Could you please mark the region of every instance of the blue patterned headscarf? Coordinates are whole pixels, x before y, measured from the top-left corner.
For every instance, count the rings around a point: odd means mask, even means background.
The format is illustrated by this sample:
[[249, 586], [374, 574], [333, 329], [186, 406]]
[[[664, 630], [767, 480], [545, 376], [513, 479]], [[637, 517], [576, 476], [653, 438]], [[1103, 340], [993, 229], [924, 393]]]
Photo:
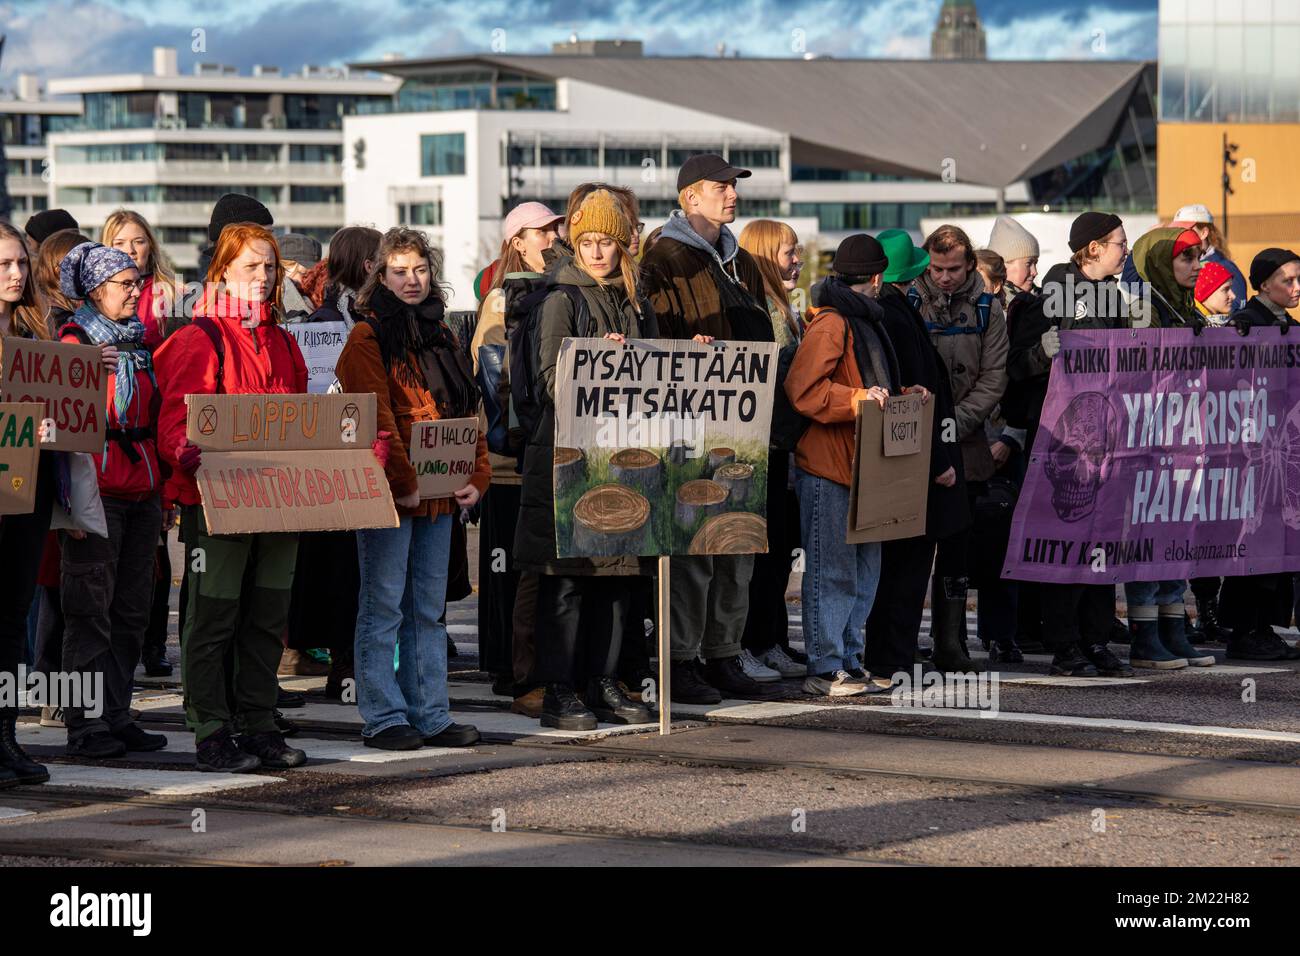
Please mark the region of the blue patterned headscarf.
[[134, 260], [122, 250], [110, 248], [96, 242], [84, 242], [67, 253], [60, 265], [60, 290], [71, 299], [85, 299], [90, 292], [118, 273], [136, 267]]

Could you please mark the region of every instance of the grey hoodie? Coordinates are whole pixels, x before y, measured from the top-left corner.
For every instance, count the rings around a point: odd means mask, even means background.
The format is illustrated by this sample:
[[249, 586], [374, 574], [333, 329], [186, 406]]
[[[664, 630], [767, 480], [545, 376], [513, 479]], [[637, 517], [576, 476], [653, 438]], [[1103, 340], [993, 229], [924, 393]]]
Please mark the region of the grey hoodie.
[[680, 209], [673, 209], [661, 232], [661, 237], [670, 237], [682, 243], [709, 253], [728, 276], [738, 283], [740, 282], [734, 263], [739, 247], [738, 241], [732, 232], [725, 224], [721, 226], [718, 246], [711, 244], [697, 233], [690, 224], [685, 212]]

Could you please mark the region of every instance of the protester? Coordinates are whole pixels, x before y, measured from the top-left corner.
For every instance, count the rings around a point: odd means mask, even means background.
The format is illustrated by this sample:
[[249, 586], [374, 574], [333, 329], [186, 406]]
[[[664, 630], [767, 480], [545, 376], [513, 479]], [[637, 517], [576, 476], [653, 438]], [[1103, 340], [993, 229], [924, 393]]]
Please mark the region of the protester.
[[442, 262], [420, 231], [397, 226], [385, 233], [374, 257], [375, 266], [357, 297], [357, 309], [367, 319], [353, 327], [336, 367], [344, 392], [374, 393], [377, 398], [380, 455], [400, 518], [398, 527], [357, 531], [361, 603], [356, 625], [357, 704], [364, 723], [362, 738], [366, 746], [405, 751], [423, 746], [471, 746], [481, 738], [476, 728], [451, 721], [447, 686], [447, 632], [443, 621], [453, 524], [459, 509], [475, 506], [490, 480], [485, 441], [480, 435], [474, 474], [452, 499], [421, 500], [409, 451], [413, 422], [476, 416], [479, 402], [469, 365], [446, 323], [443, 291], [436, 280]]
[[1202, 268], [1197, 278], [1194, 293], [1195, 307], [1210, 326], [1219, 327], [1226, 325], [1237, 305], [1237, 299], [1232, 287], [1231, 274], [1226, 268], [1215, 262], [1203, 259]]
[[139, 213], [120, 208], [108, 217], [101, 232], [100, 242], [107, 246], [125, 251], [135, 263], [144, 284], [139, 299], [137, 313], [145, 329], [144, 345], [151, 351], [155, 350], [171, 330], [169, 320], [174, 310], [177, 295], [175, 271], [147, 221]]
[[34, 248], [38, 247], [50, 236], [57, 232], [65, 230], [79, 231], [80, 227], [76, 220], [65, 210], [61, 208], [55, 208], [38, 212], [29, 217], [25, 225], [24, 230], [31, 241], [30, 246]]
[[[555, 244], [562, 217], [540, 203], [528, 202], [511, 209], [503, 224], [503, 243], [486, 292], [481, 302], [470, 353], [484, 399], [483, 431], [494, 436], [503, 453], [489, 451], [492, 481], [481, 505], [478, 612], [480, 667], [493, 678], [493, 692], [514, 698], [512, 710], [535, 718], [540, 716], [545, 689], [532, 680], [537, 579], [531, 572], [522, 577], [512, 558], [523, 483], [519, 468], [526, 437], [511, 423], [509, 361], [506, 353], [508, 334], [522, 317], [517, 313], [523, 299], [546, 286], [544, 254]], [[497, 553], [505, 554], [506, 569], [497, 568]], [[533, 611], [516, 615], [517, 600]]]
[[[290, 605], [286, 648], [277, 672], [282, 675], [306, 672], [327, 673], [325, 692], [327, 700], [342, 700], [345, 680], [354, 679], [354, 648], [360, 580], [355, 531], [300, 532]], [[326, 278], [320, 290], [320, 304], [305, 321], [310, 323], [341, 322], [348, 333], [356, 323], [356, 297], [372, 269], [381, 237], [379, 230], [356, 226], [339, 229], [330, 240], [330, 256], [317, 265], [324, 265]], [[322, 646], [329, 649], [330, 664], [325, 669], [306, 652]]]
[[1202, 262], [1215, 264], [1227, 270], [1231, 277], [1230, 282], [1237, 309], [1244, 305], [1248, 297], [1245, 277], [1232, 259], [1223, 236], [1214, 221], [1209, 209], [1203, 204], [1191, 204], [1180, 208], [1174, 216], [1170, 226], [1193, 229], [1203, 245]]
[[[734, 167], [717, 154], [701, 154], [690, 157], [680, 168], [677, 180], [679, 208], [673, 210], [661, 233], [642, 258], [646, 291], [664, 337], [700, 341], [775, 341], [771, 321], [763, 306], [764, 284], [757, 264], [740, 246], [727, 224], [735, 221], [738, 198], [736, 180], [751, 176], [751, 171]], [[671, 634], [672, 642], [671, 699], [686, 703], [718, 703], [722, 697], [768, 699], [782, 692], [746, 676], [739, 660], [753, 560], [751, 555], [675, 556], [670, 560]], [[697, 662], [701, 653], [706, 661], [702, 670]]]
[[[768, 552], [754, 556], [754, 568], [749, 587], [749, 603], [742, 640], [741, 667], [748, 676], [759, 682], [806, 676], [807, 668], [801, 654], [789, 650], [789, 619], [785, 597], [793, 564], [793, 552], [800, 540], [798, 502], [793, 485], [790, 452], [773, 446], [769, 452], [767, 479], [766, 523]], [[803, 334], [802, 316], [791, 299], [798, 286], [802, 262], [797, 234], [787, 224], [768, 219], [755, 219], [740, 232], [739, 246], [751, 255], [762, 276], [765, 305], [771, 321], [775, 341], [783, 352], [797, 349]]]
[[[1175, 669], [1189, 666], [1212, 666], [1215, 662], [1214, 656], [1201, 654], [1188, 640], [1185, 627], [1186, 611], [1184, 597], [1188, 582], [1180, 580], [1126, 582], [1125, 589], [1131, 635], [1130, 664], [1137, 669]], [[1150, 285], [1161, 327], [1188, 326], [1198, 327], [1202, 324], [1201, 315], [1195, 308], [1193, 294], [1202, 267], [1200, 238], [1193, 230], [1176, 228], [1154, 229], [1140, 238], [1133, 249], [1133, 259], [1140, 277]]]
[[[1129, 325], [1131, 308], [1114, 277], [1123, 269], [1129, 244], [1120, 218], [1112, 214], [1088, 211], [1072, 222], [1069, 238], [1072, 259], [1051, 267], [1044, 280], [1041, 298], [1027, 305], [1017, 318], [1006, 367], [1012, 383], [1007, 404], [1013, 406], [1024, 425], [1031, 448], [1037, 435], [1053, 359], [1060, 351], [1059, 330], [1117, 329]], [[1068, 676], [1124, 676], [1132, 671], [1107, 648], [1115, 616], [1115, 588], [1108, 584], [1040, 584], [1043, 641], [1053, 653], [1050, 673]]]
[[322, 251], [321, 243], [311, 236], [289, 232], [278, 239], [284, 274], [282, 295], [285, 305], [285, 322], [306, 322], [317, 308], [301, 287], [310, 269], [321, 261]]
[[[33, 511], [29, 514], [7, 515], [0, 519], [0, 555], [4, 555], [4, 573], [0, 574], [0, 674], [16, 683], [26, 650], [28, 613], [33, 603], [39, 566], [56, 494], [56, 452], [40, 452]], [[8, 223], [0, 222], [0, 350], [9, 338], [49, 340], [50, 336], [31, 271], [32, 257], [26, 237]], [[17, 699], [0, 700], [0, 788], [47, 782], [49, 775], [47, 769], [30, 758], [16, 740]]]
[[[795, 478], [806, 564], [802, 580], [803, 625], [809, 672], [802, 689], [807, 693], [835, 697], [880, 692], [884, 687], [869, 681], [861, 663], [865, 625], [874, 601], [881, 571], [881, 547], [878, 542], [846, 543], [858, 407], [862, 401], [875, 401], [883, 408], [886, 398], [902, 391], [897, 356], [882, 323], [883, 311], [875, 299], [888, 261], [878, 241], [860, 233], [846, 238], [837, 248], [830, 275], [819, 285], [804, 337], [790, 367], [784, 387], [795, 410], [812, 420], [796, 448]], [[906, 390], [926, 394], [924, 389], [914, 385]]]
[[[1232, 629], [1224, 654], [1229, 659], [1260, 661], [1300, 659], [1300, 648], [1292, 647], [1275, 633], [1271, 625], [1273, 610], [1280, 602], [1279, 592], [1286, 597], [1293, 582], [1289, 573], [1228, 577], [1224, 579], [1221, 594], [1224, 623]], [[1300, 305], [1300, 256], [1288, 249], [1268, 248], [1260, 252], [1251, 263], [1249, 279], [1257, 293], [1233, 315], [1232, 323], [1248, 333], [1251, 328], [1288, 327], [1296, 324], [1288, 311]]]
[[134, 673], [141, 652], [154, 589], [155, 552], [162, 515], [159, 495], [161, 483], [155, 444], [156, 415], [160, 403], [149, 350], [144, 344], [144, 326], [136, 311], [143, 282], [132, 254], [96, 243], [83, 243], [71, 251], [60, 264], [64, 295], [84, 303], [58, 332], [62, 342], [106, 346], [118, 352], [115, 369], [108, 377], [104, 451], [93, 456], [108, 533], [107, 538], [72, 530], [63, 535], [61, 597], [65, 625], [63, 666], [104, 688], [99, 716], [91, 716], [84, 707], [64, 705], [69, 755], [100, 759], [165, 748], [167, 737], [143, 731], [129, 716]]
[[[628, 250], [632, 228], [618, 199], [606, 189], [592, 191], [567, 221], [575, 256], [554, 268], [554, 284], [574, 287], [583, 305], [577, 313], [570, 292], [557, 288], [544, 299], [537, 331], [538, 394], [542, 399], [539, 419], [526, 447], [514, 551], [519, 569], [539, 575], [536, 609], [534, 680], [545, 687], [540, 724], [566, 730], [595, 729], [598, 720], [630, 724], [651, 722], [653, 715], [643, 702], [631, 699], [618, 684], [616, 676], [630, 595], [629, 582], [642, 573], [638, 557], [557, 558], [553, 479], [555, 416], [555, 379], [561, 344], [566, 337], [603, 337], [620, 343], [628, 338], [654, 338], [657, 334], [654, 313], [639, 290], [637, 268]], [[584, 677], [581, 697], [574, 685]]]
[[1007, 284], [1007, 269], [1004, 259], [997, 253], [988, 249], [981, 249], [976, 251], [976, 267], [984, 283], [985, 289], [998, 299], [1005, 310], [1008, 301], [1005, 288]]
[[74, 248], [89, 241], [78, 231], [67, 229], [50, 234], [40, 245], [35, 257], [34, 279], [37, 291], [45, 305], [45, 323], [47, 327], [56, 330], [71, 317], [81, 303], [66, 296], [60, 285], [60, 266], [65, 256]]
[[[864, 655], [865, 668], [877, 686], [888, 686], [894, 673], [909, 672], [916, 658], [919, 633], [932, 565], [938, 577], [960, 577], [965, 567], [964, 555], [958, 554], [956, 567], [934, 563], [937, 542], [964, 534], [970, 526], [970, 507], [967, 499], [962, 458], [954, 444], [943, 440], [943, 423], [955, 416], [950, 379], [921, 317], [907, 297], [908, 286], [929, 266], [929, 254], [914, 246], [906, 230], [882, 231], [877, 240], [887, 261], [876, 297], [883, 311], [882, 324], [897, 357], [900, 380], [918, 384], [930, 392], [934, 407], [925, 535], [882, 543], [878, 595], [868, 617]], [[946, 549], [945, 560], [953, 560], [952, 549]]]
[[[984, 286], [971, 240], [961, 228], [945, 224], [932, 232], [922, 245], [930, 257], [929, 267], [916, 278], [908, 294], [923, 319], [951, 380], [955, 416], [941, 437], [960, 443], [970, 505], [987, 491], [987, 483], [997, 468], [984, 425], [999, 403], [1006, 388], [1007, 332], [1002, 306]], [[968, 654], [963, 634], [970, 568], [963, 568], [961, 574], [935, 575], [932, 586], [931, 617], [935, 666], [942, 670], [968, 672], [978, 669]], [[996, 603], [1004, 612], [997, 621], [989, 620], [988, 640], [1009, 639], [1015, 631], [1014, 597], [1002, 593]], [[964, 533], [941, 541], [937, 547], [943, 564], [955, 572], [963, 563], [957, 555], [970, 551], [970, 534]], [[1009, 586], [998, 577], [997, 569], [975, 566], [976, 586], [981, 592], [1006, 590]]]
[[221, 233], [227, 225], [239, 223], [249, 223], [263, 226], [269, 229], [274, 223], [272, 215], [267, 207], [259, 201], [247, 195], [236, 193], [225, 193], [214, 204], [207, 230], [208, 243], [199, 249], [198, 258], [198, 272], [204, 276], [210, 274], [210, 262]]
[[[263, 226], [238, 221], [222, 229], [213, 250], [204, 297], [196, 304], [193, 323], [174, 332], [154, 354], [156, 374], [163, 397], [158, 429], [159, 452], [172, 471], [164, 492], [165, 501], [181, 506], [181, 528], [190, 574], [182, 638], [182, 661], [187, 723], [195, 735], [199, 770], [247, 772], [259, 767], [290, 768], [306, 762], [305, 752], [287, 746], [274, 718], [278, 687], [276, 675], [287, 618], [298, 537], [292, 533], [208, 535], [194, 475], [202, 461], [199, 448], [186, 439], [187, 394], [298, 394], [307, 391], [307, 368], [296, 341], [276, 325], [282, 314], [282, 272], [274, 237]], [[228, 686], [226, 655], [234, 652], [232, 686]], [[199, 568], [189, 558], [197, 554], [203, 558]]]
[[1039, 243], [1035, 236], [1015, 219], [1007, 215], [998, 215], [995, 220], [986, 248], [1000, 256], [1004, 261], [1006, 272], [1006, 283], [1012, 296], [1024, 293], [1032, 293], [1036, 290], [1035, 281], [1038, 275]]

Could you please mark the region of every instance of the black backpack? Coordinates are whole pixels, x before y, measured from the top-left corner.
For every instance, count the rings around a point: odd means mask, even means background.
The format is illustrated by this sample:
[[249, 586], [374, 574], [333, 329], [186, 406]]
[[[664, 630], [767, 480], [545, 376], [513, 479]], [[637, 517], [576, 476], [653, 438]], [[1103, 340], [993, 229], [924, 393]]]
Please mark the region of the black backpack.
[[778, 353], [773, 414], [771, 424], [770, 444], [772, 448], [784, 452], [793, 452], [800, 440], [811, 424], [811, 419], [803, 415], [794, 408], [785, 390], [785, 382], [792, 362], [798, 348], [798, 343], [792, 343], [781, 348]]
[[524, 434], [531, 439], [541, 419], [544, 400], [539, 375], [539, 352], [537, 330], [540, 324], [543, 302], [554, 290], [562, 290], [570, 299], [574, 309], [577, 338], [591, 336], [591, 317], [584, 298], [578, 287], [569, 284], [549, 283], [524, 295], [510, 310], [519, 316], [512, 326], [507, 320], [510, 361], [510, 385], [512, 410]]
[[[215, 320], [206, 316], [196, 316], [191, 323], [200, 328], [209, 339], [215, 351], [218, 362], [214, 394], [224, 394], [225, 346], [221, 333]], [[292, 353], [294, 345], [294, 338], [277, 322], [274, 326], [285, 339]]]

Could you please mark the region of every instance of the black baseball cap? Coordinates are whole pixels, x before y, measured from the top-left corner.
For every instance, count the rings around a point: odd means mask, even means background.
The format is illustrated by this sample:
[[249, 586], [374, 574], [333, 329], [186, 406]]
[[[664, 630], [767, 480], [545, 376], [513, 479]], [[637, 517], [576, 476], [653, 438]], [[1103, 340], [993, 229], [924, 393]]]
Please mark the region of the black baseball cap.
[[692, 155], [681, 166], [677, 182], [677, 188], [679, 192], [686, 187], [703, 180], [718, 182], [726, 182], [730, 180], [750, 177], [752, 174], [750, 170], [734, 167], [720, 155], [711, 153]]

